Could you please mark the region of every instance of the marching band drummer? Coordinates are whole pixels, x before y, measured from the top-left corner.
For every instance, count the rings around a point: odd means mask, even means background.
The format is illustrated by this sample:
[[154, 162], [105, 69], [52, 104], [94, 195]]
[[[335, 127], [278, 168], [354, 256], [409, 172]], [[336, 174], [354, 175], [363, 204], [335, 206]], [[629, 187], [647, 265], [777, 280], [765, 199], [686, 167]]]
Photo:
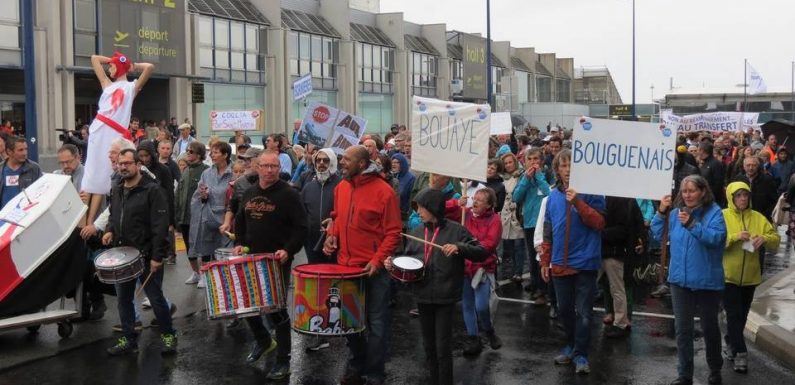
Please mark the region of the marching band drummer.
[[390, 294], [389, 274], [382, 268], [384, 260], [395, 251], [401, 242], [400, 235], [402, 224], [398, 197], [392, 188], [379, 174], [380, 169], [369, 158], [369, 154], [364, 146], [356, 145], [346, 149], [341, 163], [344, 179], [335, 187], [334, 196], [333, 221], [328, 230], [323, 252], [328, 256], [337, 251], [337, 263], [341, 265], [362, 267], [366, 275], [366, 333], [347, 336], [348, 344], [352, 354], [340, 383], [345, 385], [362, 383], [362, 376], [366, 377], [367, 384], [375, 385], [384, 383], [386, 356], [391, 314], [389, 310]]
[[[245, 192], [235, 218], [235, 255], [241, 255], [244, 246], [249, 248], [249, 253], [274, 253], [282, 265], [284, 292], [287, 292], [290, 280], [290, 268], [294, 255], [302, 249], [307, 233], [307, 220], [298, 192], [278, 178], [281, 166], [278, 153], [267, 151], [259, 156], [257, 167], [260, 181]], [[256, 361], [264, 354], [269, 353], [278, 348], [276, 363], [268, 374], [266, 379], [275, 380], [286, 378], [290, 373], [291, 331], [289, 315], [286, 309], [267, 315], [271, 324], [275, 325], [276, 337], [274, 341], [262, 321], [262, 317], [247, 317], [246, 320], [256, 340], [247, 360], [250, 364]]]
[[[453, 384], [452, 333], [452, 320], [456, 304], [462, 297], [462, 287], [464, 282], [465, 258], [474, 262], [483, 262], [488, 256], [486, 249], [459, 223], [445, 219], [445, 200], [442, 192], [434, 189], [424, 189], [415, 198], [423, 225], [411, 231], [412, 235], [437, 245], [442, 245], [440, 249], [434, 246], [413, 241], [407, 243], [405, 251], [408, 256], [420, 256], [424, 262], [425, 272], [424, 279], [411, 283], [415, 299], [418, 304], [423, 342], [430, 370], [431, 384]], [[388, 270], [393, 270], [392, 258], [388, 257], [384, 264]]]

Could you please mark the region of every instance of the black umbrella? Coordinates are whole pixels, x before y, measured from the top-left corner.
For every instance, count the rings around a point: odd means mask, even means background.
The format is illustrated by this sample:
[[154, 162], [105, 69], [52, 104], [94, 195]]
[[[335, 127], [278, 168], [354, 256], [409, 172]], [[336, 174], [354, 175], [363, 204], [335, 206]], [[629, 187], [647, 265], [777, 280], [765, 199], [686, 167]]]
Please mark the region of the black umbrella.
[[523, 116], [519, 115], [511, 114], [511, 121], [512, 127], [523, 127], [527, 125], [528, 123], [526, 119]]
[[775, 135], [778, 143], [785, 146], [790, 154], [795, 154], [795, 124], [794, 122], [782, 119], [775, 119], [762, 124], [762, 132], [765, 139], [771, 134]]

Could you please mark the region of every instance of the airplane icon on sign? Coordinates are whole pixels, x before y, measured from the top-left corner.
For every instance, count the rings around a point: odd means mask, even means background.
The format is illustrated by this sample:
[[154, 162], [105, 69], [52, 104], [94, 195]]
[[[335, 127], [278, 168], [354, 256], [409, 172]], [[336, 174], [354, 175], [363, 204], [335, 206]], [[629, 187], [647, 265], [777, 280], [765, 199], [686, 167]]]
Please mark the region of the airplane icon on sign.
[[114, 46], [119, 47], [129, 47], [129, 45], [125, 44], [119, 44], [123, 41], [129, 36], [129, 33], [124, 33], [117, 30], [115, 35], [114, 38], [114, 42], [115, 42]]

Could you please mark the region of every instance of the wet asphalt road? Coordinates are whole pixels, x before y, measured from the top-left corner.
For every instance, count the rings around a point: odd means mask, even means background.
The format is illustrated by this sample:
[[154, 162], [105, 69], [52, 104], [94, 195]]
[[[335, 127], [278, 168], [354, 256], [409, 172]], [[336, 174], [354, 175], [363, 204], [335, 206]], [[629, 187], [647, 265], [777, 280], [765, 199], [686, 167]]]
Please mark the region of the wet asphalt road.
[[[486, 348], [479, 357], [472, 359], [462, 357], [463, 320], [457, 319], [454, 328], [454, 360], [456, 384], [667, 384], [675, 377], [676, 351], [673, 335], [673, 321], [661, 318], [636, 316], [631, 336], [626, 339], [612, 340], [602, 337], [601, 313], [597, 312], [593, 325], [591, 363], [592, 373], [588, 376], [576, 376], [571, 366], [553, 366], [552, 358], [561, 346], [562, 333], [547, 316], [548, 308], [513, 302], [500, 301], [496, 327], [505, 344], [497, 351]], [[175, 321], [179, 332], [179, 355], [166, 359], [159, 355], [159, 338], [154, 330], [148, 329], [143, 333], [139, 356], [107, 358], [104, 349], [114, 341], [107, 340], [82, 347], [0, 373], [0, 385], [13, 384], [261, 384], [273, 360], [263, 359], [253, 365], [243, 363], [252, 340], [245, 325], [226, 330], [223, 322], [207, 320], [204, 311]], [[407, 312], [411, 300], [406, 292], [401, 292], [394, 313], [391, 359], [387, 366], [388, 384], [422, 384], [426, 382], [418, 320], [409, 318]], [[283, 384], [334, 384], [343, 371], [347, 352], [344, 339], [334, 339], [329, 349], [314, 353], [304, 353], [303, 345], [308, 337], [294, 334], [291, 378]], [[792, 372], [751, 347], [750, 374], [744, 375], [734, 374], [726, 364], [724, 371], [724, 384], [795, 384]], [[671, 312], [668, 300], [644, 299], [638, 303], [638, 311], [657, 313]], [[701, 340], [696, 338], [696, 383], [706, 383], [707, 372]], [[512, 283], [501, 289], [501, 296], [521, 299], [527, 295]]]
[[[608, 339], [603, 336], [602, 313], [595, 311], [592, 327], [591, 375], [577, 376], [571, 366], [554, 366], [551, 361], [562, 345], [563, 333], [548, 316], [549, 307], [505, 300], [499, 302], [495, 326], [505, 345], [499, 350], [485, 349], [477, 359], [462, 357], [464, 330], [463, 319], [455, 317], [453, 351], [455, 384], [667, 384], [676, 377], [676, 351], [673, 320], [654, 316], [634, 316], [632, 334], [624, 339]], [[261, 384], [274, 359], [264, 357], [251, 366], [244, 362], [251, 345], [251, 336], [245, 324], [227, 330], [224, 321], [207, 321], [205, 309], [175, 318], [179, 339], [178, 356], [160, 357], [158, 332], [150, 328], [142, 332], [139, 355], [109, 358], [104, 350], [115, 342], [110, 338], [60, 352], [55, 355], [0, 371], [0, 385], [35, 384], [161, 384], [188, 385], [219, 384]], [[397, 293], [398, 303], [393, 312], [390, 360], [387, 364], [387, 384], [427, 384], [425, 361], [418, 320], [407, 316], [413, 302], [405, 289]], [[343, 372], [348, 353], [344, 338], [331, 339], [331, 348], [307, 354], [303, 349], [310, 337], [293, 333], [292, 376], [280, 384], [335, 384]], [[795, 384], [795, 374], [750, 344], [749, 374], [743, 376], [732, 371], [730, 362], [724, 363], [724, 384]], [[667, 315], [671, 314], [670, 297], [655, 300], [647, 295], [649, 288], [638, 288], [634, 311]], [[786, 240], [778, 251], [771, 251], [765, 262], [765, 277], [789, 267], [793, 258]], [[707, 373], [702, 338], [696, 334], [695, 384], [706, 384]], [[509, 283], [499, 289], [500, 297], [528, 302], [528, 295], [515, 284]], [[0, 341], [22, 348], [31, 342], [17, 332]], [[183, 297], [200, 299], [203, 292], [180, 284], [176, 288], [186, 290]], [[510, 260], [500, 266], [500, 277], [507, 277]], [[145, 310], [144, 319], [152, 318], [151, 310]], [[14, 346], [0, 346], [8, 351]]]

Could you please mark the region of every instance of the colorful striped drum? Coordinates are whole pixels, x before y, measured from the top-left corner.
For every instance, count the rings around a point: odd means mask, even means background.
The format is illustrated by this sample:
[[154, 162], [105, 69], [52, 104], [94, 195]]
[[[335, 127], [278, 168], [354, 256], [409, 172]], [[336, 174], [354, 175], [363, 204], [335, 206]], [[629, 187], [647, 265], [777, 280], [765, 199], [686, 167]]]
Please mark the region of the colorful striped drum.
[[283, 278], [281, 264], [272, 254], [256, 254], [241, 256], [219, 261], [210, 262], [202, 266], [201, 270], [206, 282], [206, 301], [209, 319], [215, 319], [254, 316], [264, 313], [273, 312], [285, 309], [287, 305], [287, 289]]
[[365, 330], [365, 285], [364, 274], [361, 268], [329, 264], [307, 264], [296, 266], [292, 272], [295, 284], [294, 293], [294, 300], [293, 329], [300, 333], [313, 335], [334, 336], [340, 336], [359, 333]]

